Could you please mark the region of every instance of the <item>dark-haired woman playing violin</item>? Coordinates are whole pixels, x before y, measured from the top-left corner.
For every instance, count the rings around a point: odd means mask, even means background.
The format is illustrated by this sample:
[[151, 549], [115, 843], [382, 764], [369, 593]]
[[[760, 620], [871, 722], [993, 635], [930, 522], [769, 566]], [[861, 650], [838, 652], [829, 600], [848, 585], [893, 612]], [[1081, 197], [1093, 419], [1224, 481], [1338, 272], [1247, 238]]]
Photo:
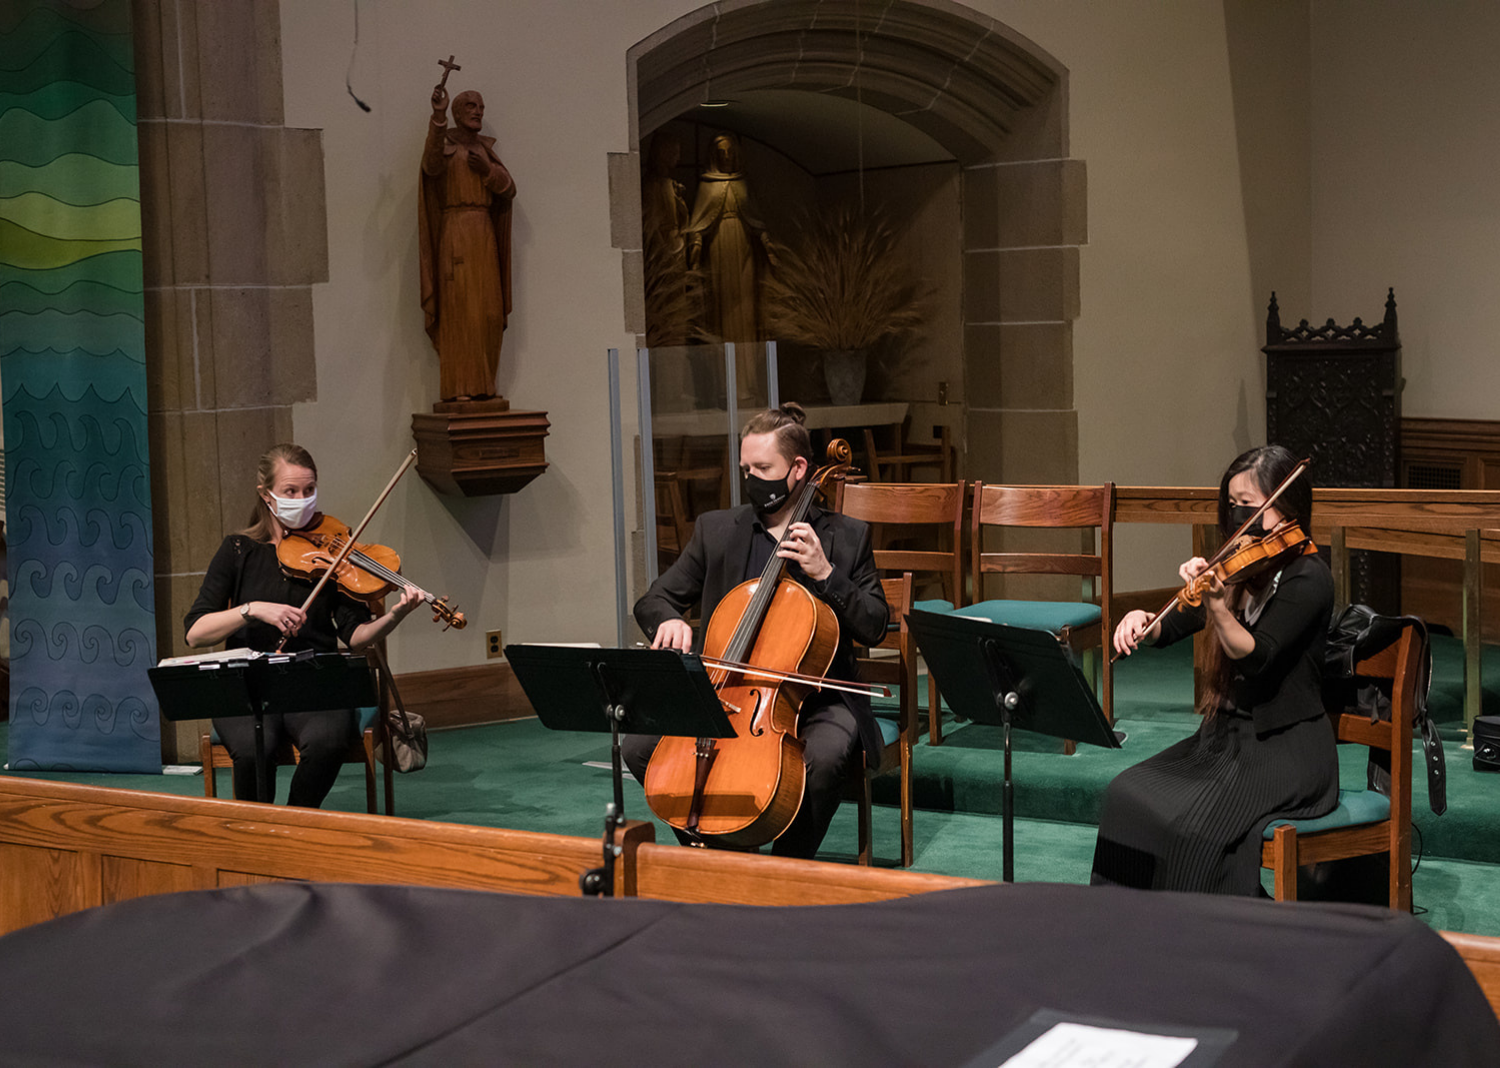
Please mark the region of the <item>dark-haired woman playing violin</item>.
[[[1117, 652], [1128, 655], [1142, 642], [1164, 646], [1206, 628], [1211, 634], [1208, 683], [1199, 709], [1203, 718], [1197, 733], [1118, 775], [1104, 797], [1091, 882], [1144, 888], [1258, 895], [1262, 831], [1273, 818], [1320, 816], [1335, 807], [1338, 785], [1334, 735], [1321, 700], [1322, 665], [1333, 600], [1332, 576], [1320, 557], [1308, 551], [1241, 584], [1227, 585], [1211, 574], [1199, 609], [1171, 608], [1154, 622], [1141, 610], [1124, 615], [1112, 638]], [[1219, 492], [1218, 523], [1222, 536], [1230, 536], [1297, 467], [1293, 455], [1272, 444], [1241, 454], [1224, 473]], [[1290, 519], [1310, 531], [1312, 488], [1305, 475], [1292, 481], [1249, 534]], [[1204, 575], [1208, 561], [1194, 557], [1179, 568], [1184, 583]]]
[[[271, 652], [286, 638], [285, 650], [336, 651], [340, 638], [350, 649], [359, 650], [383, 637], [423, 601], [420, 592], [408, 588], [390, 610], [377, 619], [365, 604], [348, 598], [330, 581], [305, 613], [301, 607], [313, 589], [312, 583], [285, 575], [275, 551], [285, 533], [317, 523], [317, 469], [309, 453], [295, 444], [278, 444], [261, 457], [257, 471], [257, 496], [247, 529], [225, 537], [208, 568], [198, 596], [185, 619], [187, 645], [194, 647], [212, 646], [228, 639], [231, 646]], [[288, 793], [288, 805], [318, 808], [332, 787], [358, 729], [354, 709], [264, 716], [266, 758], [272, 759], [284, 731], [301, 753]], [[214, 719], [214, 726], [232, 756], [235, 797], [248, 800], [256, 796], [253, 724], [250, 716]], [[269, 770], [274, 791], [275, 764]]]

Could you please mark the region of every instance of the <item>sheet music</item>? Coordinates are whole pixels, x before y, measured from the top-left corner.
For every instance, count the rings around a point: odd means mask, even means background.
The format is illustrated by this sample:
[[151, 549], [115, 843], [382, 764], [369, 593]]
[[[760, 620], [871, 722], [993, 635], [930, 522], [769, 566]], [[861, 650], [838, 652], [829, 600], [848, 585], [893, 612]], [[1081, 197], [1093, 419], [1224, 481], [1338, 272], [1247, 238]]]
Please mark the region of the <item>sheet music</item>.
[[268, 654], [246, 648], [238, 648], [210, 652], [198, 653], [180, 657], [165, 658], [159, 661], [158, 667], [193, 666], [214, 665], [230, 661], [237, 662], [259, 659], [264, 657]]
[[1175, 1068], [1199, 1046], [1197, 1038], [1163, 1035], [1063, 1022], [1055, 1025], [1021, 1050], [1000, 1064], [999, 1068]]

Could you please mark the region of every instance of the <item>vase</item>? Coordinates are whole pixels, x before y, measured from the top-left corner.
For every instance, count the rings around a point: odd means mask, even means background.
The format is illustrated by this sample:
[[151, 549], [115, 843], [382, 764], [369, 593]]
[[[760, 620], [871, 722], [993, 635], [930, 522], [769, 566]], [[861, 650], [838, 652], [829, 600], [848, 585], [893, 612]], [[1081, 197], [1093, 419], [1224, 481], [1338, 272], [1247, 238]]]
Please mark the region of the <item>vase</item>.
[[838, 406], [852, 406], [861, 403], [866, 380], [868, 353], [864, 350], [842, 350], [823, 352], [824, 376], [832, 404]]

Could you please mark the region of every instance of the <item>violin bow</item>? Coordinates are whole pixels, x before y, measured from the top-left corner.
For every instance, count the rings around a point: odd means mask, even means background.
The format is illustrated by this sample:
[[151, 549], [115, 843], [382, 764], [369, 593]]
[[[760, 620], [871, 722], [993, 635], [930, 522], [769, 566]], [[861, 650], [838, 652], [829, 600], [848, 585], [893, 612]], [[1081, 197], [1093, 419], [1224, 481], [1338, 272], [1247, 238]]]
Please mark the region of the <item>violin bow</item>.
[[[323, 587], [347, 558], [365, 527], [390, 494], [397, 483], [416, 460], [418, 450], [414, 448], [384, 488], [357, 527], [351, 533], [345, 545], [318, 581], [301, 607], [302, 612], [306, 612]], [[284, 634], [275, 651], [280, 652], [291, 636]]]
[[[1299, 477], [1311, 463], [1312, 458], [1308, 457], [1299, 462], [1274, 491], [1219, 548], [1207, 562], [1206, 570], [1219, 562], [1227, 553], [1237, 538], [1262, 517], [1265, 511], [1270, 508], [1295, 479]], [[1159, 611], [1148, 618], [1143, 631], [1148, 630], [1178, 601], [1175, 594]], [[1110, 659], [1112, 664], [1124, 654], [1117, 653]]]

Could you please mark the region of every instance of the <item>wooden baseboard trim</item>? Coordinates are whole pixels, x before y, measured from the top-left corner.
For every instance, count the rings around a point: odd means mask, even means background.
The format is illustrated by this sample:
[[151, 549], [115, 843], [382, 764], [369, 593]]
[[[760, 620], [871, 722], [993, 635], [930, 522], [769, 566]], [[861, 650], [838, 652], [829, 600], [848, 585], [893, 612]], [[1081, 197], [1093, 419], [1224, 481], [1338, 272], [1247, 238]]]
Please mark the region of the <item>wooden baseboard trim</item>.
[[408, 711], [423, 715], [430, 730], [508, 721], [534, 716], [535, 712], [507, 662], [496, 664], [476, 665], [401, 674], [396, 676], [396, 683]]

